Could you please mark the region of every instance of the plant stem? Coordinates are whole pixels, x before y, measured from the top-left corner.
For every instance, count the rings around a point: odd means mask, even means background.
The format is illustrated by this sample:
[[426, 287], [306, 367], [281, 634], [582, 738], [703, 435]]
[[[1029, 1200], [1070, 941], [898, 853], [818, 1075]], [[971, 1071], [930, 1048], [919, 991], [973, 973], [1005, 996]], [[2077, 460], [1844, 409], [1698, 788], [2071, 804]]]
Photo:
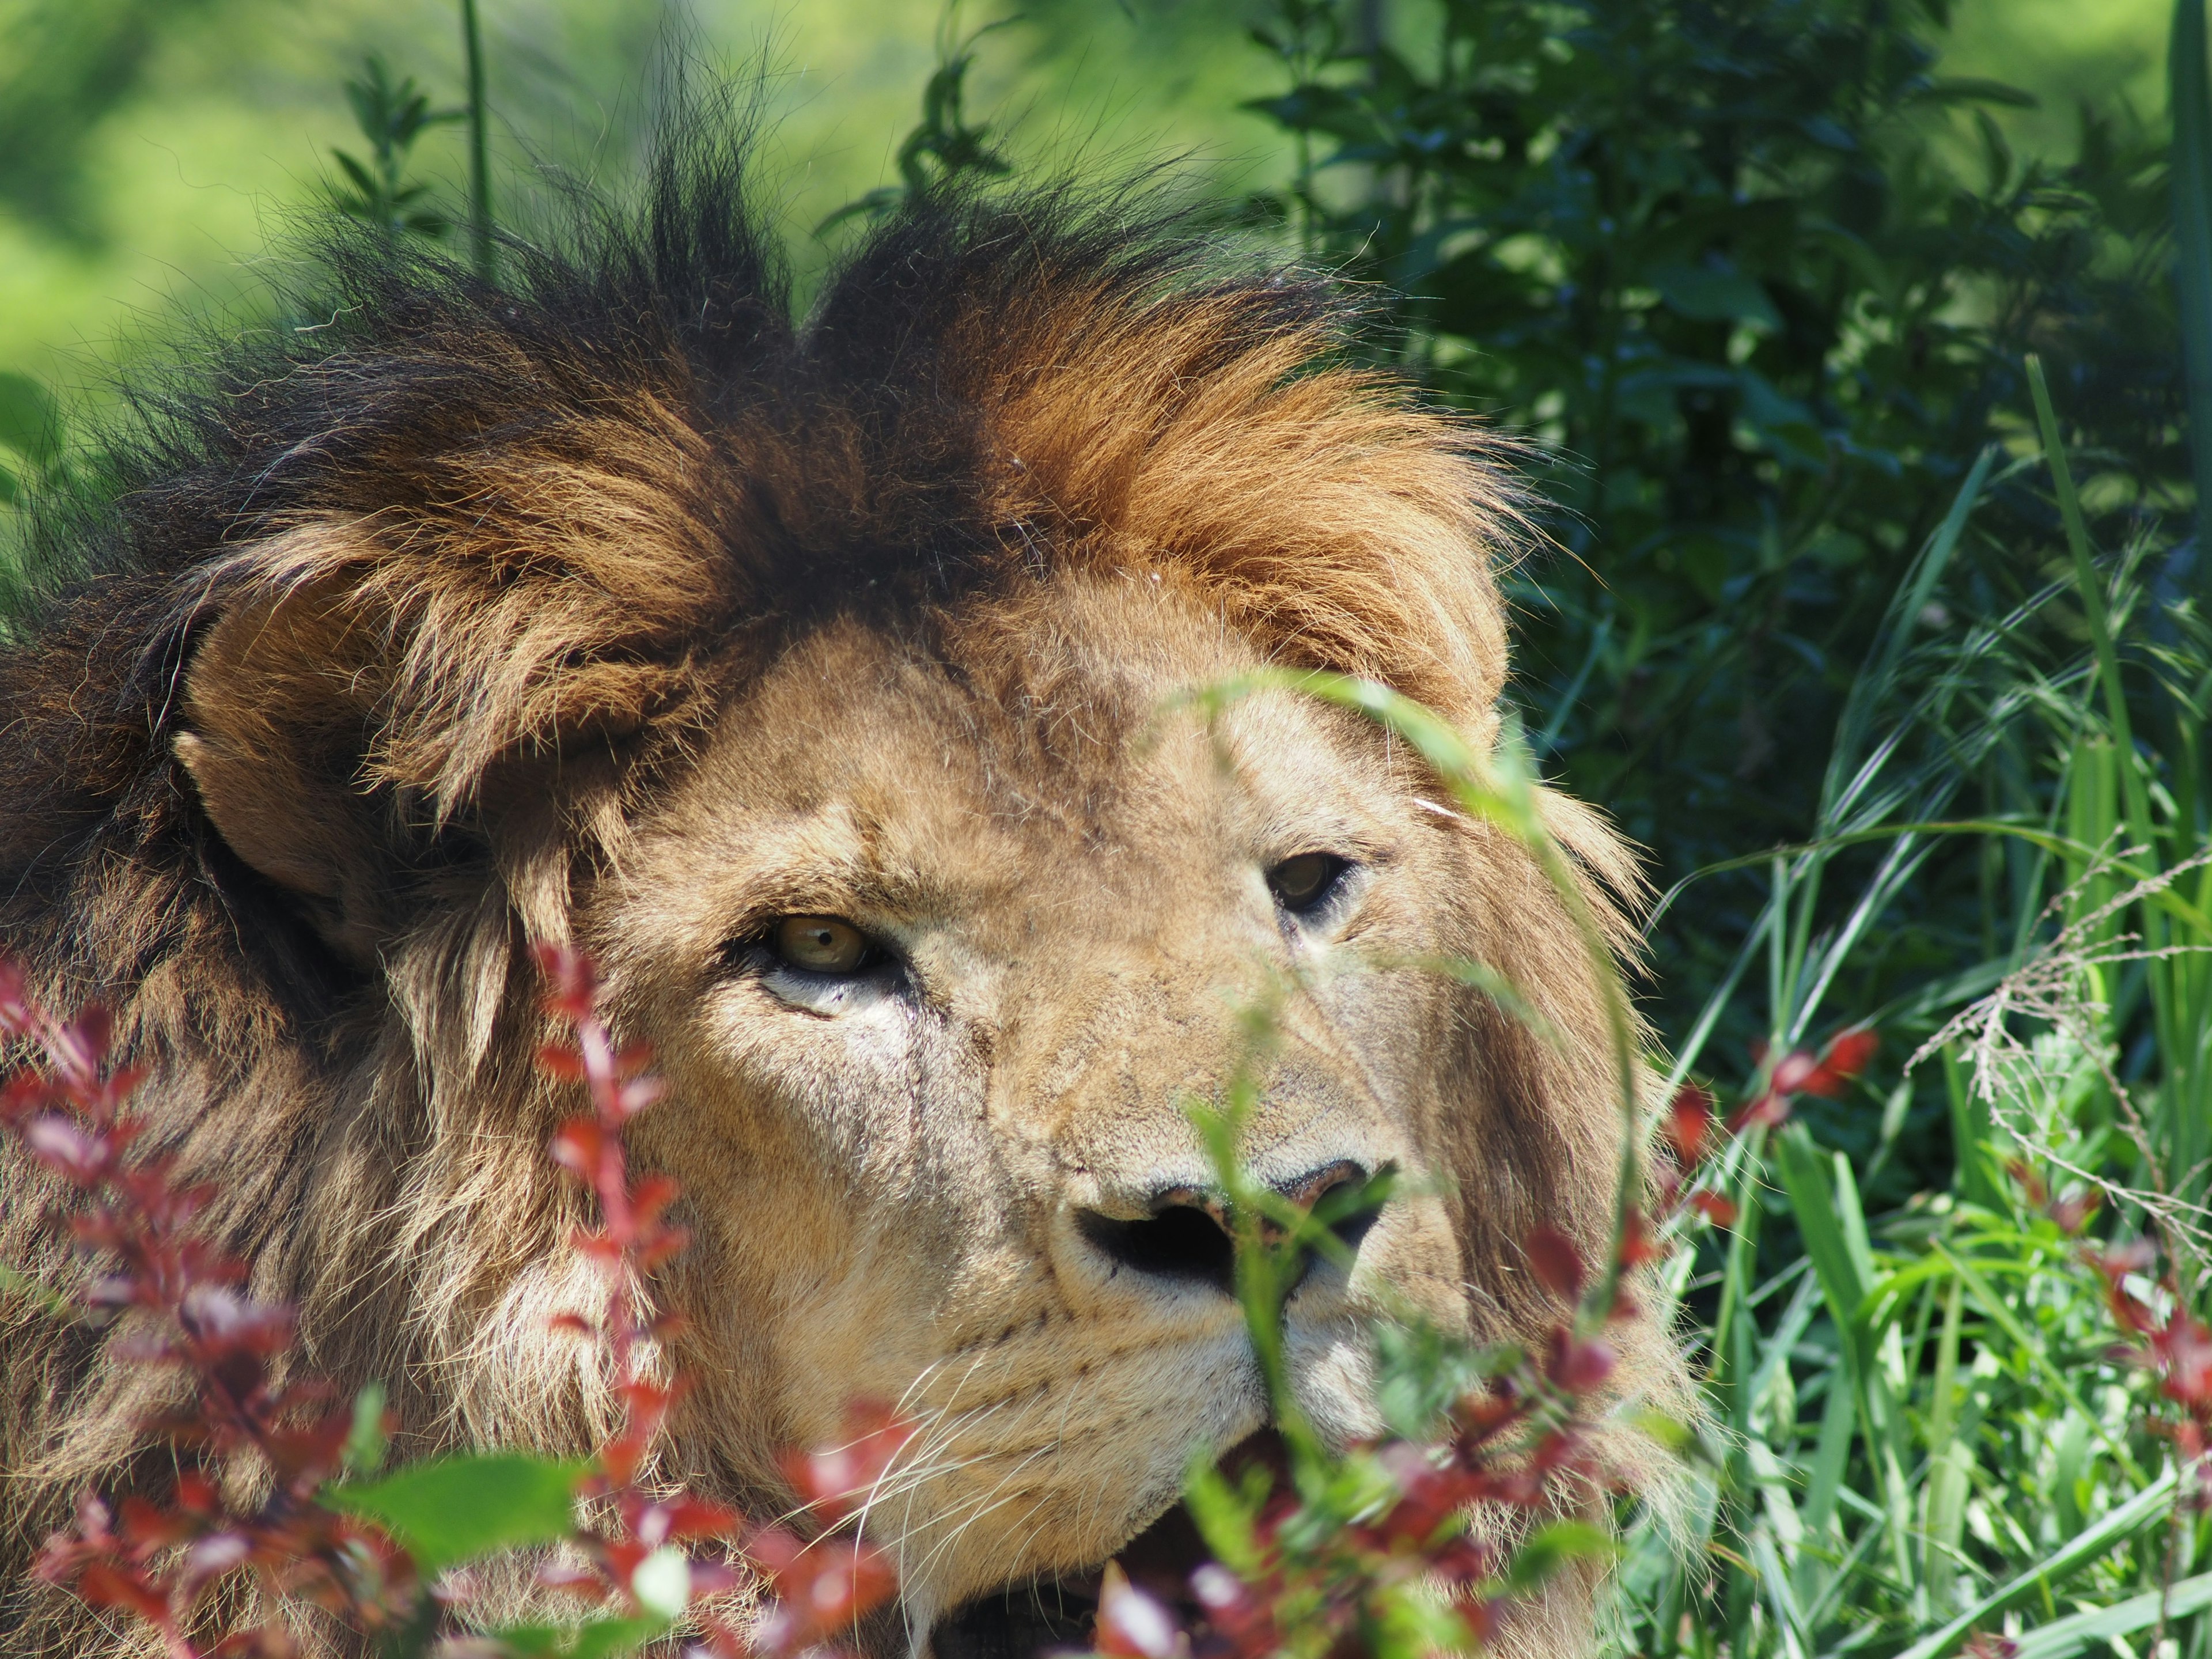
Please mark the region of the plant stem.
[[2176, 252], [2175, 279], [2184, 349], [2191, 465], [2196, 489], [2197, 551], [2194, 575], [2200, 605], [2212, 611], [2212, 73], [2208, 73], [2205, 0], [2176, 0], [2168, 52], [2172, 131], [2170, 172]]
[[493, 225], [488, 157], [487, 115], [484, 63], [477, 0], [459, 0], [466, 65], [471, 185], [470, 201], [471, 257], [477, 276], [489, 281], [494, 270]]
[[2080, 592], [2121, 768], [2121, 782], [2134, 836], [2146, 843], [2146, 852], [2156, 866], [2153, 822], [2147, 793], [2137, 769], [2130, 722], [2100, 575], [2097, 570], [2039, 358], [2031, 353], [2026, 360], [2027, 377]]

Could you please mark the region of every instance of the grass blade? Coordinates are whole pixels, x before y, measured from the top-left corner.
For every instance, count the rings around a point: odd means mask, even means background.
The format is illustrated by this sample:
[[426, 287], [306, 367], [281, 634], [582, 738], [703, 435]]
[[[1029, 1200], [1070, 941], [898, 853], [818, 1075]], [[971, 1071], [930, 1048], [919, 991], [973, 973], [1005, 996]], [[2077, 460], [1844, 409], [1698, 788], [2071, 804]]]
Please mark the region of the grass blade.
[[2100, 1609], [2094, 1609], [2063, 1619], [2020, 1637], [2013, 1659], [2068, 1659], [2092, 1645], [2148, 1627], [2163, 1618], [2177, 1618], [2212, 1607], [2212, 1572], [2179, 1582], [2166, 1589], [2148, 1591]]
[[2122, 781], [2128, 806], [2131, 836], [2151, 849], [2156, 845], [2148, 795], [2135, 762], [2135, 747], [2102, 578], [2098, 572], [2040, 361], [2032, 354], [2026, 359], [2027, 376], [2043, 444], [2075, 568], [2079, 595], [2091, 636], [2112, 732], [2120, 751]]
[[[1942, 1659], [1959, 1650], [1973, 1632], [2128, 1539], [2145, 1527], [2163, 1517], [2171, 1508], [2179, 1478], [2170, 1468], [2139, 1493], [2038, 1564], [1975, 1603], [1945, 1626], [1899, 1654], [1896, 1659]], [[2047, 1634], [2072, 1621], [2062, 1620], [2037, 1635]], [[2041, 1655], [2039, 1659], [2057, 1659], [2062, 1649]]]

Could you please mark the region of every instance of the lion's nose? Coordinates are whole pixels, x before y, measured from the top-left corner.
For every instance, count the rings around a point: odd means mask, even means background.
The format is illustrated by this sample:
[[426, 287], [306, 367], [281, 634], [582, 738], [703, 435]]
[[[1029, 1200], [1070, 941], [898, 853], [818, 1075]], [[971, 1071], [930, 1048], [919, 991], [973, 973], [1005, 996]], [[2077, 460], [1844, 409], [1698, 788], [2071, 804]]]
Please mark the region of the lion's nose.
[[[1133, 1218], [1116, 1218], [1097, 1211], [1083, 1211], [1077, 1223], [1085, 1239], [1116, 1265], [1152, 1279], [1209, 1285], [1224, 1293], [1234, 1294], [1234, 1223], [1222, 1194], [1186, 1186], [1164, 1189], [1152, 1199], [1146, 1215]], [[1288, 1180], [1271, 1182], [1275, 1191], [1297, 1207], [1308, 1210], [1333, 1191], [1366, 1182], [1370, 1173], [1352, 1160], [1339, 1160]], [[1373, 1221], [1374, 1212], [1364, 1209], [1331, 1223], [1331, 1231], [1354, 1249]], [[1263, 1232], [1278, 1234], [1272, 1224], [1263, 1224]]]

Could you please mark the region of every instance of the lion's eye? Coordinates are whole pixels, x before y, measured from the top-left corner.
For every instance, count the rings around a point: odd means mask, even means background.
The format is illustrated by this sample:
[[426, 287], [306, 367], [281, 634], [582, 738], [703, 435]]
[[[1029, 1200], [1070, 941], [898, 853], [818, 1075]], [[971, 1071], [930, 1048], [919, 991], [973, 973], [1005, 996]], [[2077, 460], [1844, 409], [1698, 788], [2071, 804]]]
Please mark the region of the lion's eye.
[[1347, 860], [1333, 854], [1312, 852], [1293, 856], [1275, 865], [1267, 873], [1267, 883], [1279, 905], [1296, 915], [1313, 910], [1331, 894], [1347, 866]]
[[870, 939], [859, 929], [840, 918], [820, 915], [793, 915], [780, 918], [771, 928], [768, 940], [775, 956], [783, 964], [812, 973], [839, 975], [853, 974], [868, 964], [875, 952]]

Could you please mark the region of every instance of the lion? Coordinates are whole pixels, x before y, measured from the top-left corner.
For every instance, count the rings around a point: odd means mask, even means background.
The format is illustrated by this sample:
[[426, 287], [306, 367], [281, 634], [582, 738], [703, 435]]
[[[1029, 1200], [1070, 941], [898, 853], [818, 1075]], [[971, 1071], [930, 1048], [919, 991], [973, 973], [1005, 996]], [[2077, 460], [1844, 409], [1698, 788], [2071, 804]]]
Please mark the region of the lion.
[[[368, 233], [332, 233], [313, 304], [145, 404], [112, 509], [48, 533], [42, 592], [0, 652], [0, 938], [53, 1004], [106, 1000], [158, 1146], [222, 1191], [206, 1224], [299, 1318], [303, 1362], [346, 1389], [381, 1379], [414, 1456], [464, 1445], [586, 1449], [611, 1419], [605, 1374], [551, 1320], [589, 1293], [547, 1136], [574, 1105], [530, 1063], [547, 1033], [528, 945], [567, 941], [599, 963], [617, 1028], [652, 1045], [670, 1097], [634, 1127], [636, 1161], [676, 1176], [692, 1243], [658, 1290], [689, 1322], [668, 1358], [693, 1381], [661, 1454], [665, 1474], [761, 1516], [789, 1507], [776, 1449], [834, 1439], [849, 1401], [895, 1400], [922, 1428], [871, 1513], [902, 1586], [869, 1652], [1011, 1658], [1056, 1635], [1032, 1588], [1095, 1571], [1172, 1508], [1189, 1457], [1266, 1431], [1269, 1419], [1188, 1106], [1253, 1067], [1252, 1174], [1299, 1201], [1394, 1168], [1396, 1195], [1345, 1232], [1354, 1265], [1314, 1264], [1285, 1316], [1297, 1400], [1335, 1443], [1376, 1433], [1370, 1333], [1407, 1310], [1481, 1340], [1528, 1340], [1562, 1313], [1522, 1255], [1535, 1223], [1604, 1249], [1620, 1149], [1603, 978], [1528, 847], [1452, 809], [1419, 757], [1363, 717], [1267, 685], [1201, 719], [1177, 699], [1272, 665], [1363, 676], [1423, 701], [1486, 752], [1498, 744], [1509, 657], [1498, 571], [1524, 546], [1525, 508], [1502, 442], [1348, 352], [1353, 305], [1329, 280], [1235, 252], [1173, 213], [1076, 191], [919, 195], [866, 235], [805, 315], [745, 191], [742, 145], [691, 135], [664, 145], [639, 208], [592, 215], [559, 246], [509, 246], [497, 283]], [[12, 1294], [5, 1304], [6, 1655], [136, 1652], [25, 1571], [79, 1489], [148, 1479], [139, 1425], [175, 1385]], [[1618, 951], [1632, 951], [1634, 861], [1594, 811], [1544, 791], [1544, 813]], [[0, 1260], [72, 1273], [32, 1174], [7, 1166]], [[1589, 1648], [1593, 1585], [1569, 1574], [1510, 1639], [1529, 1655]], [[1476, 958], [1522, 989], [1547, 1033], [1421, 963]], [[1652, 1323], [1625, 1328], [1626, 1375], [1663, 1395], [1676, 1362]], [[1243, 1013], [1274, 995], [1278, 1034], [1255, 1058]]]

